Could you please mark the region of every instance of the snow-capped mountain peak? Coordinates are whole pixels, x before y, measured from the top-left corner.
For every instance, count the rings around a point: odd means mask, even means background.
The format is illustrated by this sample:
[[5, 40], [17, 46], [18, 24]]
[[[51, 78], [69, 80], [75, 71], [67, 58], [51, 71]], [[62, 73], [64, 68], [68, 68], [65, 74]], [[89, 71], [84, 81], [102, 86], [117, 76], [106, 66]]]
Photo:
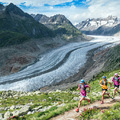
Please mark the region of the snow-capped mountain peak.
[[120, 23], [119, 19], [115, 16], [109, 16], [106, 18], [95, 18], [97, 19], [94, 18], [90, 19], [90, 18], [84, 21], [83, 21], [75, 26], [77, 27], [77, 28], [83, 31], [84, 30], [88, 30], [86, 31], [90, 30], [94, 30], [97, 29], [102, 26], [114, 27], [115, 26]]
[[[76, 27], [81, 31], [86, 34], [93, 35], [110, 35], [112, 34], [113, 36], [113, 33], [119, 31], [118, 26], [120, 23], [120, 19], [118, 17], [114, 16], [109, 16], [106, 18], [94, 18], [90, 19], [90, 18], [86, 20], [81, 22], [82, 23], [77, 24]], [[117, 30], [114, 29], [118, 28], [117, 29]]]

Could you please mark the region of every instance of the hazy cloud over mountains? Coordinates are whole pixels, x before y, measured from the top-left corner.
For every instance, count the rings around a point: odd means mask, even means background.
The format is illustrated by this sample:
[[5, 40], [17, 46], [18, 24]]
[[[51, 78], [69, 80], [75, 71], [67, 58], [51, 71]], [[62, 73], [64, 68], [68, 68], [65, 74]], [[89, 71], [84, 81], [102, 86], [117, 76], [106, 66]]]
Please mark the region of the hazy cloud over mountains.
[[20, 7], [25, 11], [31, 14], [31, 13], [38, 14], [36, 13], [44, 14], [49, 16], [57, 14], [63, 14], [75, 24], [79, 22], [88, 18], [95, 18], [102, 17], [106, 17], [110, 15], [117, 16], [119, 17], [120, 15], [119, 9], [120, 7], [120, 0], [18, 0], [20, 1], [14, 0], [1, 0], [2, 3], [6, 5], [12, 2]]

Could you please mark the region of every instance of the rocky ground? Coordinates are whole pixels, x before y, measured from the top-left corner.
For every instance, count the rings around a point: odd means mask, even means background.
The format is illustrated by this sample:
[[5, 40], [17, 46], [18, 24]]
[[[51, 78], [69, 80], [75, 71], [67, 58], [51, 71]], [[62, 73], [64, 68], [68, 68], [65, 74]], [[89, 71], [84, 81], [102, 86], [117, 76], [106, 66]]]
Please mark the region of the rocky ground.
[[36, 39], [32, 39], [28, 42], [19, 45], [15, 45], [10, 47], [2, 48], [0, 48], [0, 57], [1, 55], [0, 64], [0, 75], [7, 75], [13, 73], [15, 73], [26, 67], [31, 64], [32, 64], [37, 61], [38, 56], [48, 51], [56, 48], [62, 46], [71, 42], [78, 42], [86, 40], [88, 40], [92, 39], [91, 37], [87, 37], [83, 35], [83, 36], [82, 40], [81, 37], [76, 38], [69, 40], [69, 39], [67, 40], [63, 39], [59, 36], [58, 36], [54, 38], [48, 38]]
[[[55, 107], [60, 108], [58, 107], [62, 107], [66, 105], [66, 103], [63, 103], [55, 102], [48, 106], [44, 106], [40, 105], [40, 102], [36, 107], [34, 102], [29, 102], [31, 103], [27, 103], [23, 105], [21, 105], [18, 103], [19, 104], [13, 103], [12, 105], [8, 106], [7, 105], [4, 107], [0, 107], [0, 120], [4, 120], [17, 116], [21, 117], [21, 118], [25, 116], [23, 115], [29, 115], [34, 114], [39, 112], [43, 112], [46, 111], [55, 106]], [[1, 91], [0, 97], [1, 101], [0, 102], [3, 101], [8, 101], [10, 97], [12, 101], [12, 99], [17, 99], [17, 102], [19, 102], [19, 99], [22, 97], [29, 97], [29, 99], [31, 95], [31, 97], [33, 96], [37, 96], [41, 97], [39, 96], [46, 93], [39, 92], [41, 91], [29, 92], [24, 92], [8, 91], [3, 91], [2, 93]], [[69, 91], [65, 91], [58, 90], [54, 91], [51, 91], [48, 93], [45, 94], [50, 94], [54, 93], [55, 94], [59, 92], [69, 93], [67, 92]], [[74, 94], [79, 95], [79, 93], [77, 92], [73, 92], [70, 94]], [[42, 101], [43, 102], [47, 102], [47, 99], [43, 98]], [[80, 98], [78, 97], [74, 97], [73, 100], [77, 100]], [[4, 105], [2, 104], [4, 103], [0, 103], [0, 106]], [[54, 99], [51, 97], [49, 97], [49, 99]], [[59, 99], [58, 97], [57, 99]]]

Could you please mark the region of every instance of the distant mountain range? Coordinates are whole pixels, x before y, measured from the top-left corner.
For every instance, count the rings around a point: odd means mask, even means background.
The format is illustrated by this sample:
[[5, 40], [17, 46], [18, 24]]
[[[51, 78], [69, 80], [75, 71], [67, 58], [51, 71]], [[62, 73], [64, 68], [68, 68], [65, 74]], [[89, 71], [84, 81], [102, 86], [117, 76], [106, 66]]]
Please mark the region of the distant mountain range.
[[114, 35], [120, 32], [120, 19], [114, 16], [109, 16], [106, 18], [101, 18], [93, 19], [95, 18], [91, 19], [88, 19], [84, 21], [83, 21], [75, 26], [84, 33], [88, 35]]
[[60, 14], [49, 17], [45, 15], [41, 14], [37, 14], [37, 15], [32, 14], [31, 16], [37, 21], [40, 23], [44, 24], [46, 27], [50, 29], [55, 31], [56, 34], [63, 34], [68, 36], [68, 37], [72, 36], [70, 37], [75, 37], [79, 35], [82, 35], [82, 33], [77, 29], [76, 28], [64, 15], [60, 15]]

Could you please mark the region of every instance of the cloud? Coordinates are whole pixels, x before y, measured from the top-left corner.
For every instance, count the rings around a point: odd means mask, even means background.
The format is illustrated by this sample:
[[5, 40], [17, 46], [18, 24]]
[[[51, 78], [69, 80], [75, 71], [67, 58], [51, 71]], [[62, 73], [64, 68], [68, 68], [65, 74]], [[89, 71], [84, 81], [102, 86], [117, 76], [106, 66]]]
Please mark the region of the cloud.
[[9, 3], [7, 4], [12, 3], [13, 3], [17, 5], [22, 4], [20, 3], [24, 3], [24, 5], [28, 6], [32, 5], [33, 6], [39, 7], [40, 6], [44, 6], [44, 4], [55, 5], [64, 3], [68, 2], [72, 2], [72, 0], [23, 0], [25, 1], [19, 0], [1, 0], [1, 2], [5, 3]]
[[120, 0], [92, 0], [87, 3], [88, 5], [88, 7], [86, 8], [79, 8], [79, 7], [74, 10], [72, 10], [72, 14], [71, 15], [67, 15], [68, 18], [75, 24], [82, 21], [83, 20], [87, 19], [88, 18], [96, 18], [103, 17], [103, 18], [111, 15], [120, 17], [120, 11], [119, 13], [120, 5]]
[[[62, 14], [64, 15], [74, 24], [78, 23], [88, 18], [95, 18], [102, 17], [106, 17], [110, 15], [116, 16], [120, 17], [120, 11], [119, 13], [120, 4], [120, 0], [23, 0], [25, 1], [19, 0], [1, 0], [1, 2], [7, 1], [6, 2], [6, 3], [10, 3], [11, 2], [19, 6], [20, 5], [21, 5], [20, 7], [26, 12], [31, 13], [35, 13], [35, 14], [39, 13], [40, 14], [44, 14], [50, 16], [57, 14]], [[23, 4], [24, 6], [24, 7], [22, 6]], [[23, 3], [22, 5], [20, 4]]]

